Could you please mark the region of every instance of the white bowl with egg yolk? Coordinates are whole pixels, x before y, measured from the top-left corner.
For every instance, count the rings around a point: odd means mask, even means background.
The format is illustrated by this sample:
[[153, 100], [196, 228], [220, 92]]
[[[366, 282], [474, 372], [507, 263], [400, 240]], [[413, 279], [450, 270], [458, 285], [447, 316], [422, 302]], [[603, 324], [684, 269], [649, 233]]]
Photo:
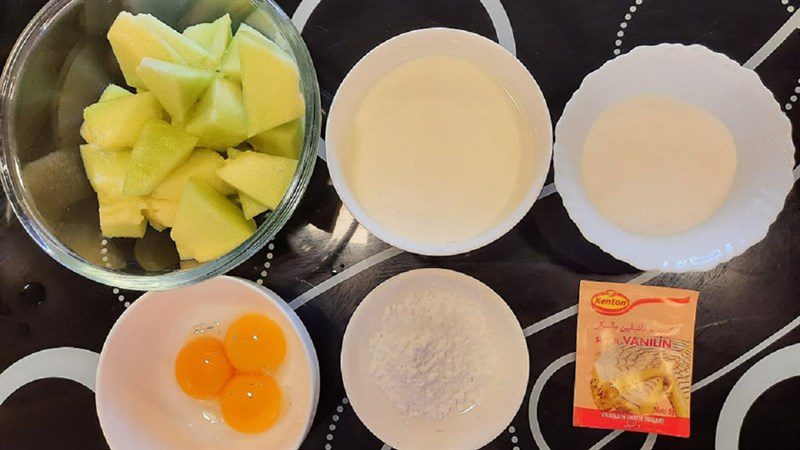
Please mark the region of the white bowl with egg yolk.
[[[189, 287], [147, 293], [135, 301], [122, 315], [111, 330], [102, 350], [96, 378], [96, 404], [100, 425], [111, 449], [210, 449], [299, 448], [309, 430], [316, 410], [320, 386], [318, 360], [311, 340], [303, 324], [287, 303], [270, 290], [251, 282], [233, 277], [221, 276]], [[175, 378], [175, 359], [179, 351], [193, 335], [195, 329], [211, 327], [203, 336], [210, 334], [221, 339], [232, 321], [248, 313], [260, 313], [272, 319], [282, 329], [287, 345], [286, 357], [273, 377], [282, 390], [281, 411], [275, 423], [262, 434], [245, 434], [235, 431], [222, 421], [218, 401], [202, 401], [190, 397], [182, 391]]]
[[412, 253], [433, 256], [462, 254], [487, 245], [509, 232], [532, 207], [544, 184], [552, 158], [552, 126], [545, 98], [530, 72], [507, 50], [487, 38], [466, 31], [442, 28], [432, 28], [408, 32], [384, 42], [361, 59], [344, 79], [333, 100], [326, 128], [326, 159], [333, 183], [345, 206], [362, 225], [385, 242]]
[[[555, 184], [569, 214], [586, 238], [613, 256], [642, 270], [668, 272], [706, 271], [742, 253], [765, 237], [769, 228], [782, 209], [793, 183], [794, 149], [791, 124], [772, 94], [763, 84], [757, 74], [724, 55], [698, 45], [661, 44], [654, 46], [642, 46], [610, 61], [586, 77], [567, 105], [557, 125], [554, 156]], [[583, 156], [590, 131], [603, 113], [624, 102], [653, 95], [665, 96], [705, 111], [716, 117], [728, 130], [735, 145], [736, 166], [727, 195], [708, 218], [685, 230], [665, 235], [637, 233], [623, 227], [601, 212], [602, 205], [596, 206], [587, 188], [598, 181], [616, 183], [615, 175], [624, 179], [625, 164], [618, 164], [612, 169], [598, 163], [590, 184], [584, 180], [587, 170]], [[660, 195], [651, 196], [652, 204], [640, 203], [648, 208], [658, 208], [674, 217], [690, 213], [696, 197], [708, 196], [708, 189], [691, 187], [686, 203], [667, 206]], [[725, 162], [712, 159], [713, 163], [703, 164], [692, 181], [712, 180], [725, 170]], [[668, 190], [693, 167], [687, 167], [687, 171], [680, 173], [662, 173], [650, 180], [668, 179], [659, 185]], [[657, 167], [674, 167], [674, 153], [668, 161], [657, 159], [646, 160], [648, 165], [658, 160]], [[683, 124], [682, 129], [674, 134], [680, 146], [685, 144], [680, 141], [690, 124]], [[630, 205], [622, 200], [631, 190], [626, 190], [616, 196], [617, 206]], [[615, 139], [620, 142], [637, 134], [631, 130]], [[706, 157], [716, 149], [706, 148], [697, 158]], [[700, 186], [704, 183], [686, 183], [679, 187]], [[640, 207], [625, 212], [644, 214]], [[634, 195], [644, 198], [644, 188]], [[646, 143], [639, 148], [654, 147]]]

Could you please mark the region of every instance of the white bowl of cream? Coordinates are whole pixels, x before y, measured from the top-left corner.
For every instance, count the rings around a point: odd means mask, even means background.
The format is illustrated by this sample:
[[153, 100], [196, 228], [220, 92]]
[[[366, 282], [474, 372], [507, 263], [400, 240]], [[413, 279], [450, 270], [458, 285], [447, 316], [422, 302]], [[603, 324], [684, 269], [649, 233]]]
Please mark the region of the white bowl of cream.
[[552, 156], [552, 131], [549, 113], [544, 97], [530, 73], [514, 56], [490, 39], [462, 30], [434, 28], [409, 32], [384, 42], [361, 59], [346, 77], [335, 96], [328, 119], [326, 133], [327, 162], [334, 185], [347, 208], [362, 225], [385, 242], [412, 253], [435, 256], [461, 254], [485, 246], [509, 232], [531, 208], [543, 186]]
[[698, 45], [663, 44], [636, 48], [588, 75], [567, 105], [557, 125], [554, 161], [556, 187], [568, 212], [586, 238], [615, 257], [640, 269], [667, 272], [706, 271], [736, 256], [763, 239], [784, 204], [793, 183], [794, 152], [790, 122], [756, 73], [723, 55]]

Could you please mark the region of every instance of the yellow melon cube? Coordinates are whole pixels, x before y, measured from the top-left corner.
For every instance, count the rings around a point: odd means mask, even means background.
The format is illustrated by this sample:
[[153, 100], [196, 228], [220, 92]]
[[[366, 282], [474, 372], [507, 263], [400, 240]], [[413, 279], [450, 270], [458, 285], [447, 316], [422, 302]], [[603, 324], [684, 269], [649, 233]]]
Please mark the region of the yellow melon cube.
[[131, 158], [127, 169], [123, 193], [130, 195], [148, 195], [174, 170], [188, 159], [196, 145], [197, 138], [187, 134], [178, 128], [163, 122], [151, 122], [144, 127], [131, 153]]
[[241, 70], [238, 46], [239, 42], [245, 38], [252, 38], [258, 41], [269, 42], [269, 39], [254, 28], [245, 23], [241, 23], [235, 35], [231, 41], [223, 57], [218, 70], [226, 77], [234, 81], [241, 83]]
[[117, 17], [110, 29], [107, 36], [128, 85], [139, 88], [144, 85], [135, 72], [143, 58], [147, 57], [180, 64], [185, 62], [184, 58], [168, 43], [157, 33], [128, 12], [123, 11]]
[[145, 84], [147, 88], [159, 101], [177, 124], [184, 124], [190, 112], [209, 86], [214, 78], [214, 72], [206, 69], [199, 69], [187, 66], [170, 63], [149, 58], [144, 58], [137, 69], [137, 75]]
[[232, 39], [231, 24], [231, 18], [229, 14], [228, 13], [211, 23], [203, 23], [189, 27], [184, 30], [183, 35], [199, 45], [209, 53], [210, 59], [210, 64], [215, 68], [219, 66], [224, 54]]
[[92, 187], [100, 200], [114, 200], [122, 196], [125, 176], [130, 157], [130, 151], [119, 149], [104, 149], [96, 145], [88, 144], [80, 147], [81, 156], [86, 174]]
[[299, 72], [294, 62], [279, 47], [268, 41], [268, 43], [248, 38], [239, 41], [239, 50], [242, 72], [242, 81], [245, 106], [248, 117], [248, 136], [254, 136], [264, 131], [303, 117], [305, 112], [305, 106], [300, 90]]
[[98, 101], [101, 102], [107, 100], [111, 100], [128, 96], [133, 95], [130, 91], [114, 84], [111, 84], [106, 87]]
[[237, 84], [222, 78], [217, 78], [213, 82], [194, 110], [186, 126], [186, 132], [198, 137], [200, 146], [219, 149], [237, 146], [247, 138], [247, 118], [244, 106], [241, 87]]
[[[239, 200], [245, 217], [249, 219], [253, 218], [258, 215], [269, 210], [267, 206], [259, 202], [252, 197], [240, 191], [237, 191]], [[227, 150], [228, 158], [234, 159], [244, 152], [232, 148]]]
[[261, 152], [293, 159], [299, 159], [302, 148], [304, 133], [304, 127], [301, 120], [296, 120], [271, 129], [250, 138], [249, 141], [255, 148]]
[[163, 111], [157, 99], [150, 93], [141, 93], [95, 103], [84, 110], [84, 122], [81, 128], [81, 134], [88, 143], [96, 144], [106, 148], [132, 147], [145, 124], [152, 121], [162, 119]]
[[277, 208], [292, 180], [297, 167], [297, 161], [291, 159], [250, 151], [246, 151], [234, 158], [228, 159], [223, 167], [218, 170], [218, 175], [229, 184], [241, 192], [246, 194], [262, 204], [273, 210]]
[[142, 197], [123, 195], [123, 189], [126, 171], [130, 158], [130, 152], [126, 150], [114, 149], [104, 149], [94, 145], [82, 145], [81, 150], [81, 155], [88, 178], [98, 197], [101, 232], [107, 238], [137, 238], [143, 236], [147, 222], [142, 212], [146, 205]]
[[197, 68], [204, 68], [215, 69], [212, 59], [209, 53], [199, 45], [187, 37], [178, 32], [155, 17], [149, 14], [139, 14], [134, 17], [138, 22], [160, 37], [174, 49], [176, 53], [180, 55], [184, 62], [188, 65]]
[[192, 179], [185, 186], [176, 214], [171, 236], [176, 243], [181, 259], [194, 259], [200, 262], [211, 261], [233, 250], [249, 238], [256, 230], [255, 221], [245, 219], [241, 210], [223, 195], [205, 182]]
[[127, 196], [119, 198], [115, 201], [99, 202], [99, 212], [101, 231], [103, 236], [109, 238], [140, 238], [144, 236], [146, 229], [147, 221], [142, 212], [146, 205], [140, 197], [132, 197]]
[[223, 157], [213, 150], [200, 148], [193, 151], [189, 159], [171, 173], [167, 177], [159, 186], [154, 189], [146, 199], [147, 206], [145, 214], [156, 229], [163, 229], [173, 226], [175, 214], [184, 188], [189, 179], [196, 179], [204, 181], [224, 195], [229, 195], [235, 192], [228, 184], [220, 179], [216, 172], [224, 163]]

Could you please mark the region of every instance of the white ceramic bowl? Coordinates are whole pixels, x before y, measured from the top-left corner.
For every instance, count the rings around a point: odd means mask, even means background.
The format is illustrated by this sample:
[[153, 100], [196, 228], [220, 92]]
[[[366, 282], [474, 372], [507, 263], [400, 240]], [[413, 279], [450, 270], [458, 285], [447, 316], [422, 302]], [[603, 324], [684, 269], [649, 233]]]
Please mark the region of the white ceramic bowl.
[[[528, 349], [523, 332], [516, 317], [502, 298], [482, 282], [461, 273], [442, 269], [418, 269], [401, 274], [384, 282], [367, 295], [355, 312], [344, 335], [341, 358], [342, 376], [347, 395], [356, 414], [372, 433], [384, 442], [396, 449], [476, 449], [486, 445], [503, 432], [518, 411], [526, 392], [529, 373]], [[449, 290], [477, 300], [492, 336], [492, 345], [496, 352], [496, 364], [495, 375], [489, 383], [486, 398], [476, 407], [463, 414], [453, 414], [440, 421], [423, 418], [408, 419], [395, 408], [389, 398], [375, 382], [368, 367], [370, 359], [369, 341], [380, 329], [382, 316], [386, 307], [401, 298], [433, 288], [440, 289], [443, 285]]]
[[[96, 382], [96, 403], [99, 420], [109, 446], [113, 449], [211, 449], [298, 448], [309, 430], [318, 402], [320, 384], [318, 362], [311, 339], [299, 318], [280, 297], [259, 285], [233, 277], [218, 277], [193, 286], [173, 290], [147, 293], [138, 299], [117, 321], [104, 344], [99, 363]], [[282, 329], [287, 339], [287, 356], [275, 378], [283, 390], [284, 406], [276, 424], [264, 433], [252, 435], [238, 433], [222, 422], [216, 402], [201, 402], [185, 395], [176, 382], [174, 372], [175, 357], [199, 323], [216, 327], [211, 332], [223, 337], [228, 324], [240, 316], [252, 312], [263, 313], [273, 319]]]
[[[556, 187], [568, 212], [585, 237], [615, 257], [643, 270], [670, 272], [706, 271], [740, 254], [763, 238], [780, 211], [793, 184], [794, 150], [791, 124], [769, 90], [764, 86], [756, 73], [743, 67], [726, 56], [699, 45], [662, 44], [640, 47], [610, 61], [586, 77], [567, 105], [557, 125], [554, 158]], [[581, 173], [582, 148], [591, 127], [599, 115], [609, 107], [621, 101], [641, 94], [664, 94], [703, 108], [718, 117], [729, 128], [737, 147], [738, 169], [728, 198], [710, 219], [690, 230], [670, 236], [642, 236], [621, 228], [602, 216], [592, 203], [584, 190]]]
[[[357, 220], [373, 234], [389, 244], [412, 253], [434, 256], [461, 254], [480, 248], [500, 238], [513, 228], [531, 208], [543, 187], [550, 165], [552, 154], [552, 126], [548, 108], [542, 92], [528, 70], [512, 55], [500, 45], [479, 35], [461, 30], [442, 28], [430, 28], [405, 33], [382, 43], [361, 59], [348, 74], [334, 97], [327, 123], [326, 134], [326, 151], [328, 168], [335, 187], [344, 204]], [[377, 222], [362, 208], [343, 175], [340, 153], [348, 138], [352, 121], [363, 99], [378, 80], [398, 66], [413, 59], [436, 55], [455, 56], [469, 61], [491, 74], [512, 96], [527, 119], [533, 134], [532, 163], [527, 177], [525, 195], [509, 213], [488, 230], [467, 240], [444, 243], [419, 242], [398, 235]], [[476, 214], [480, 214], [480, 208], [476, 206]]]

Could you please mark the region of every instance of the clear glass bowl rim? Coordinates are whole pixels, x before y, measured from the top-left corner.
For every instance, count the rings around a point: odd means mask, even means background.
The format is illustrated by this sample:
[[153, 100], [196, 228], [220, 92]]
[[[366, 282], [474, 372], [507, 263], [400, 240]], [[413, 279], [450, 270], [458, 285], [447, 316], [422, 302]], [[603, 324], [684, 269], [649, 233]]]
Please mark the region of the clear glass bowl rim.
[[9, 55], [0, 80], [0, 179], [14, 213], [27, 232], [40, 248], [65, 267], [87, 278], [106, 285], [123, 289], [141, 291], [170, 289], [193, 284], [227, 272], [253, 256], [277, 235], [295, 211], [311, 179], [316, 161], [321, 129], [321, 111], [319, 85], [310, 53], [290, 18], [271, 0], [250, 0], [254, 7], [266, 13], [274, 20], [278, 31], [287, 42], [299, 68], [303, 93], [306, 100], [305, 134], [303, 147], [297, 170], [285, 196], [277, 208], [247, 241], [224, 256], [195, 268], [154, 275], [129, 274], [95, 265], [66, 247], [44, 224], [23, 184], [12, 128], [16, 95], [21, 72], [29, 55], [50, 24], [71, 8], [79, 4], [84, 0], [51, 0], [34, 17], [21, 34]]

